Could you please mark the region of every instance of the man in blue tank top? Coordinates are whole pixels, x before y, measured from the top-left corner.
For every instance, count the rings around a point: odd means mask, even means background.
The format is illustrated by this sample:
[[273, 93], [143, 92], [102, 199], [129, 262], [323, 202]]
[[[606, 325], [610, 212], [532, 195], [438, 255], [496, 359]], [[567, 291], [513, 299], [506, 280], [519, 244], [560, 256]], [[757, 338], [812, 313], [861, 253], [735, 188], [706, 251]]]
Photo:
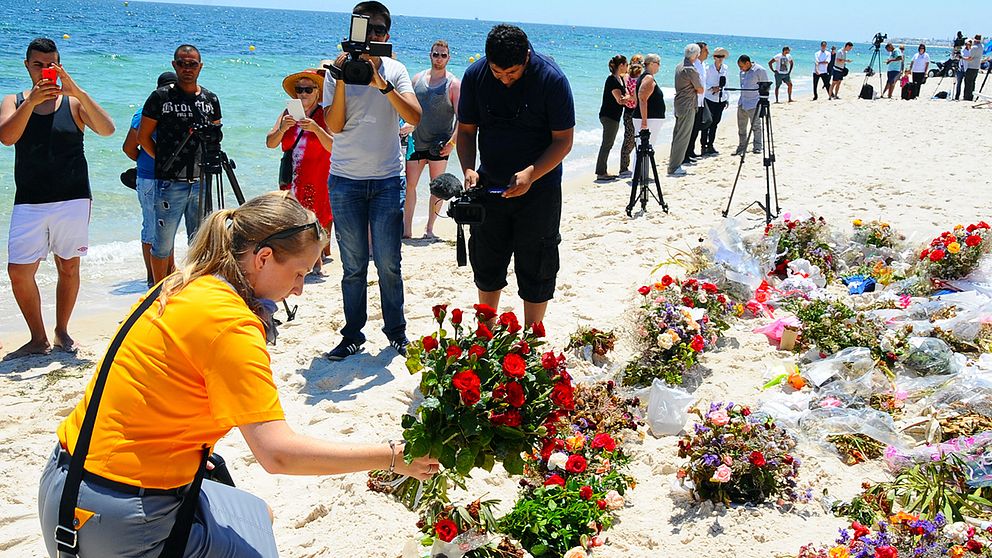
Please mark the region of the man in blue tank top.
[[8, 241], [8, 271], [14, 296], [30, 330], [31, 340], [4, 358], [12, 358], [33, 354], [47, 354], [51, 348], [43, 321], [40, 294], [35, 276], [41, 262], [52, 251], [58, 273], [54, 346], [75, 353], [77, 346], [68, 332], [68, 323], [79, 291], [80, 279], [79, 271], [80, 259], [88, 251], [88, 229], [91, 201], [87, 164], [83, 147], [83, 130], [88, 127], [101, 136], [111, 136], [115, 130], [113, 120], [74, 80], [62, 66], [56, 45], [51, 39], [37, 38], [29, 44], [24, 62], [33, 83], [33, 88], [17, 94], [5, 96], [0, 107], [0, 143], [15, 146], [15, 196]]

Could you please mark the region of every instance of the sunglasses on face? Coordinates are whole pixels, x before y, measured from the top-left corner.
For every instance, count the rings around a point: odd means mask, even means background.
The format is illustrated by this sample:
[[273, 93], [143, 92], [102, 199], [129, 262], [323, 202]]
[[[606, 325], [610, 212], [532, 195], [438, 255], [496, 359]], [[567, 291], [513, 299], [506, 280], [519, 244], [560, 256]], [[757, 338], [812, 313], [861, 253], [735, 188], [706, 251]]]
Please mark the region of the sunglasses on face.
[[714, 58], [722, 58], [720, 59], [727, 57], [724, 55], [715, 55]]
[[384, 25], [375, 24], [371, 24], [367, 27], [371, 32], [372, 35], [377, 36], [385, 36], [388, 32], [388, 28]]
[[298, 85], [294, 87], [297, 94], [312, 94], [316, 90], [316, 86], [300, 86]]
[[200, 65], [200, 61], [188, 60], [175, 60], [174, 63], [178, 68], [193, 69]]
[[448, 53], [432, 52], [431, 55], [434, 58], [448, 58]]
[[320, 238], [319, 222], [315, 221], [309, 223], [288, 228], [271, 234], [260, 241], [256, 245], [254, 252], [256, 254], [264, 247], [272, 248], [270, 242], [285, 239], [312, 228], [317, 239]]

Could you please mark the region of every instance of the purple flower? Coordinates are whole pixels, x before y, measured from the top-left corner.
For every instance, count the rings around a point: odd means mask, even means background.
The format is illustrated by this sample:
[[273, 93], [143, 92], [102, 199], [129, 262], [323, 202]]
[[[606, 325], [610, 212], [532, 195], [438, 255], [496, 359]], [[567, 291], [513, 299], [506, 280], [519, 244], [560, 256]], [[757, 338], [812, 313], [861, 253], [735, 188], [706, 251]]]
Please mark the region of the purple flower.
[[715, 455], [711, 454], [705, 454], [702, 459], [702, 460], [705, 465], [714, 467], [718, 466], [721, 462], [719, 457]]
[[696, 434], [702, 434], [710, 431], [710, 428], [703, 426], [702, 424], [696, 423], [694, 426]]
[[839, 535], [835, 542], [840, 545], [846, 545], [850, 540], [850, 534], [847, 529], [843, 528], [838, 529]]

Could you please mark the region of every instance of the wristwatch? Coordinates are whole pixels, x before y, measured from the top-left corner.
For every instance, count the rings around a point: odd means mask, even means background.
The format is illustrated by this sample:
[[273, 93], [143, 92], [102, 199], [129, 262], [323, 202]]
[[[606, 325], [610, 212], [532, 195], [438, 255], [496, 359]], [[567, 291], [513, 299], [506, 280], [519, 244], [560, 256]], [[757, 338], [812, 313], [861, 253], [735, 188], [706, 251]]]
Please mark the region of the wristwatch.
[[385, 95], [389, 93], [395, 89], [394, 85], [391, 82], [387, 81], [387, 84], [385, 88], [378, 90], [384, 95]]

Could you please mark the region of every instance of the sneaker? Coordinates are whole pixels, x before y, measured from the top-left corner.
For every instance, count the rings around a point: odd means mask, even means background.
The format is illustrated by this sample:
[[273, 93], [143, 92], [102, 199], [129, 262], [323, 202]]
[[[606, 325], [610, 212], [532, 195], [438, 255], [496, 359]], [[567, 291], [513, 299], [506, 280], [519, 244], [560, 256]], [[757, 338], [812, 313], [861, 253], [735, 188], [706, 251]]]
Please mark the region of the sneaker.
[[746, 152], [746, 148], [737, 147], [735, 150], [731, 155], [732, 156], [739, 156], [745, 153]]
[[762, 150], [758, 148], [751, 149], [753, 154], [761, 154], [762, 152]]
[[683, 160], [681, 164], [684, 166], [690, 166], [695, 164], [696, 163], [695, 159], [687, 158]]
[[705, 154], [704, 155], [710, 156], [714, 156], [719, 155], [719, 152], [712, 147], [708, 147]]
[[400, 355], [405, 357], [407, 353], [406, 348], [410, 341], [404, 336], [404, 337], [393, 339], [389, 341], [390, 346], [396, 350]]
[[673, 177], [680, 177], [685, 176], [688, 174], [687, 173], [681, 166], [679, 167], [673, 171], [668, 173], [668, 176]]
[[632, 176], [632, 172], [629, 170], [621, 170], [618, 176], [618, 178], [624, 179], [633, 177]]
[[357, 342], [347, 339], [342, 339], [342, 341], [333, 349], [324, 355], [329, 361], [341, 361], [348, 357], [361, 352], [362, 348], [363, 342]]

